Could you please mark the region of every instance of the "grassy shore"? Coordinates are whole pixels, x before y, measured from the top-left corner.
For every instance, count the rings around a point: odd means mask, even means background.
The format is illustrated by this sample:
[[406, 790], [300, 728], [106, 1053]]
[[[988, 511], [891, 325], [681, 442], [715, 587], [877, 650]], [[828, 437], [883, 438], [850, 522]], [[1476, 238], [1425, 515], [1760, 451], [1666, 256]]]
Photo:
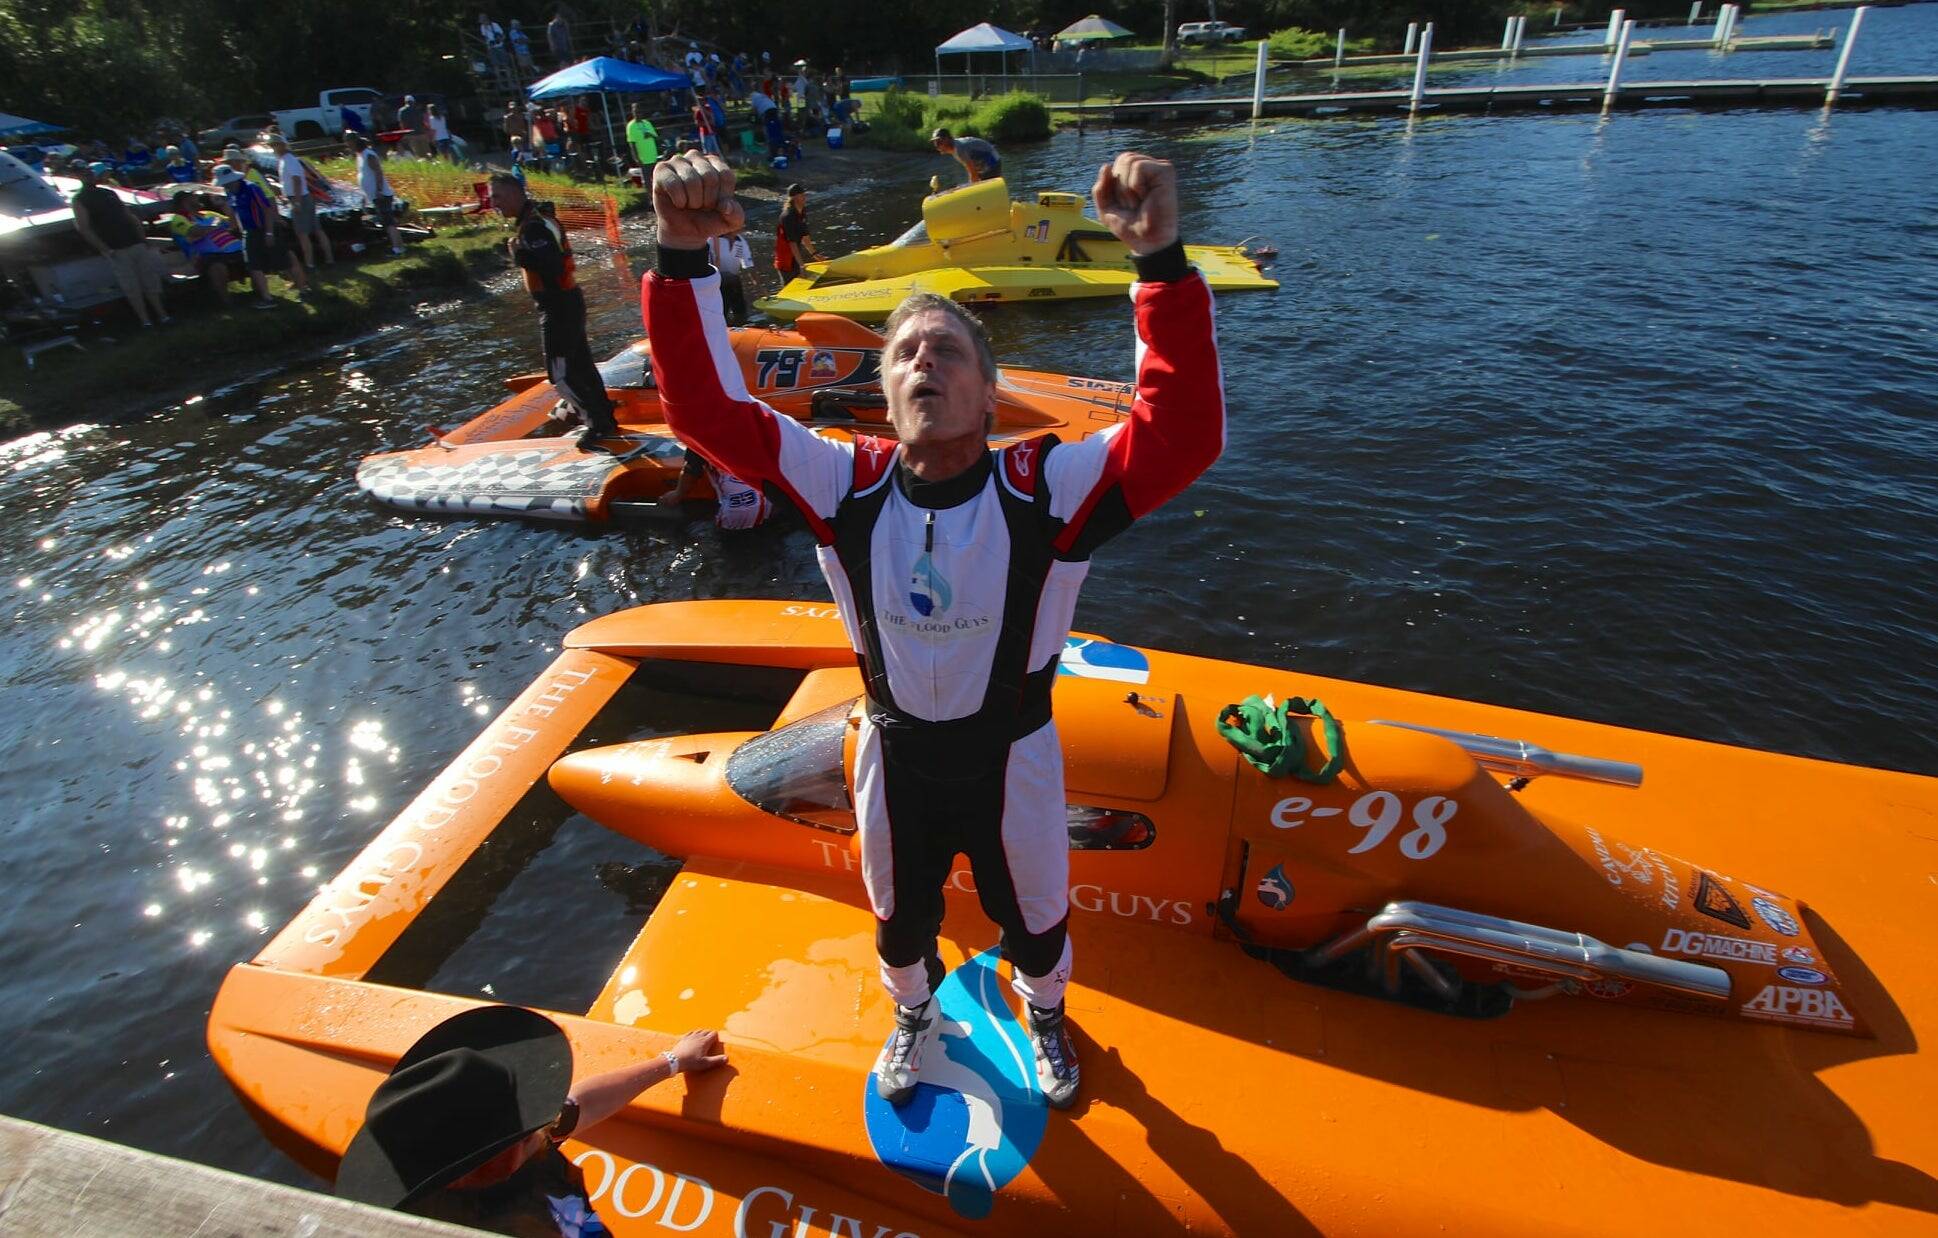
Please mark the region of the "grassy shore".
[[217, 310], [199, 303], [206, 294], [192, 289], [172, 301], [173, 325], [143, 330], [130, 317], [110, 330], [82, 335], [83, 350], [62, 348], [42, 354], [31, 371], [13, 348], [0, 353], [0, 426], [16, 432], [38, 423], [114, 417], [205, 388], [287, 349], [293, 340], [319, 340], [369, 327], [435, 290], [454, 290], [474, 283], [479, 274], [506, 269], [503, 228], [494, 221], [452, 227], [408, 246], [406, 256], [340, 263], [313, 276], [309, 303], [298, 303], [290, 286], [272, 277], [271, 290], [279, 306], [273, 311], [255, 310], [247, 284], [232, 284], [229, 309]]

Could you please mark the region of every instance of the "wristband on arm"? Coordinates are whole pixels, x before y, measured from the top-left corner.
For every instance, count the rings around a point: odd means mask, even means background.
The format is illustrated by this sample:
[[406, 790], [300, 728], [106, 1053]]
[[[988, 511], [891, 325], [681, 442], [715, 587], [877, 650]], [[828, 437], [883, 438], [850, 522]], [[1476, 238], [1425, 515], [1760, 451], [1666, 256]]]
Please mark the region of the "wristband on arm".
[[1183, 279], [1190, 273], [1190, 266], [1186, 256], [1182, 239], [1150, 254], [1132, 256], [1139, 282], [1146, 283], [1171, 282]]
[[693, 249], [673, 248], [662, 245], [658, 250], [657, 269], [660, 275], [668, 279], [690, 280], [704, 277], [713, 270], [705, 246]]

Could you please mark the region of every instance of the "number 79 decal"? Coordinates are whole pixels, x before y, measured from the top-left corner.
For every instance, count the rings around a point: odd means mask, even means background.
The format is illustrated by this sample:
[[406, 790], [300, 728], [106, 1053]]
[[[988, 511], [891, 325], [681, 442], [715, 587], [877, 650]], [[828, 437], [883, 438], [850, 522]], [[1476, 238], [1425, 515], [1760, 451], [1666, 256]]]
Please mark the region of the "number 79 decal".
[[797, 385], [800, 369], [805, 357], [805, 350], [792, 348], [759, 349], [756, 354], [757, 369], [756, 387], [763, 389], [784, 387], [791, 388]]
[[[1412, 825], [1397, 842], [1401, 854], [1411, 860], [1427, 860], [1440, 851], [1447, 842], [1446, 826], [1459, 810], [1456, 800], [1441, 796], [1429, 796], [1415, 803], [1410, 814]], [[1359, 796], [1345, 812], [1349, 823], [1365, 834], [1347, 853], [1360, 854], [1375, 850], [1401, 825], [1405, 811], [1399, 795], [1382, 789]], [[1309, 797], [1293, 796], [1276, 802], [1270, 814], [1271, 825], [1279, 829], [1297, 828], [1314, 819], [1336, 816], [1342, 811], [1336, 807], [1315, 807]]]

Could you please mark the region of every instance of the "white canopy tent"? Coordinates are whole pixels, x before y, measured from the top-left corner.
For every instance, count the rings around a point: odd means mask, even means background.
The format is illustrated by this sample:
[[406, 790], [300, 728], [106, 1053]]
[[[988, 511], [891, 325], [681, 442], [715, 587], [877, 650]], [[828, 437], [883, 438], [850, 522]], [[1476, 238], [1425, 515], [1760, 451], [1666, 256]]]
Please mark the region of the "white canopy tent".
[[[1027, 38], [985, 22], [958, 33], [935, 48], [937, 77], [941, 76], [940, 57], [944, 54], [963, 54], [968, 57], [978, 52], [994, 52], [1002, 55], [1003, 73], [1007, 77], [1007, 53], [1019, 51], [1034, 51], [1034, 44]], [[965, 72], [971, 62], [965, 62]]]

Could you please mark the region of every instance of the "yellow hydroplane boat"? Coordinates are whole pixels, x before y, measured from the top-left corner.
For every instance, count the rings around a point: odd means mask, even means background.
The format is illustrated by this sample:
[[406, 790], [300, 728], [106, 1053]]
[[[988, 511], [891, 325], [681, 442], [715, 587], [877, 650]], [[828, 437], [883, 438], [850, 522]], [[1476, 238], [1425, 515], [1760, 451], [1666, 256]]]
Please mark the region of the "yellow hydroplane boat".
[[[1123, 295], [1136, 276], [1129, 252], [1099, 221], [1085, 214], [1080, 194], [1040, 191], [1034, 201], [1011, 200], [1004, 180], [997, 178], [930, 195], [923, 202], [923, 221], [892, 243], [806, 266], [803, 273], [756, 306], [774, 318], [789, 321], [808, 311], [832, 312], [860, 321], [881, 321], [911, 292], [933, 292], [966, 304]], [[1188, 256], [1214, 291], [1278, 288], [1262, 271], [1263, 255], [1238, 246], [1186, 246]]]

